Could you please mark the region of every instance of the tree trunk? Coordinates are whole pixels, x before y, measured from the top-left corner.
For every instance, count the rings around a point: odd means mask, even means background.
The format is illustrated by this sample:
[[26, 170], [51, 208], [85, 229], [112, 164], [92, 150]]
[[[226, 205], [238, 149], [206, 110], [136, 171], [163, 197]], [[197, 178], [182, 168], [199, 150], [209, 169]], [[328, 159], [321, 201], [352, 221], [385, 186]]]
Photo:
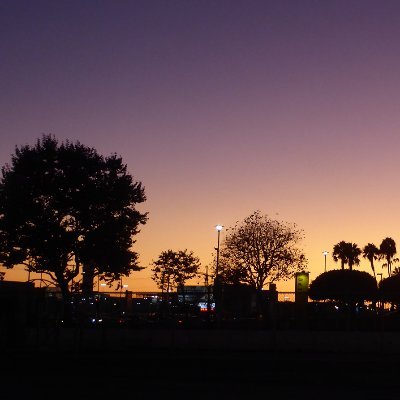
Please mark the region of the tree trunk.
[[72, 322], [73, 317], [72, 308], [72, 303], [71, 305], [72, 298], [71, 293], [68, 286], [68, 282], [62, 278], [61, 278], [57, 276], [58, 284], [60, 288], [62, 296], [63, 308], [63, 320], [65, 324], [66, 325], [70, 325]]
[[94, 269], [93, 265], [89, 264], [83, 264], [82, 269], [82, 276], [83, 274], [82, 283], [82, 294], [87, 295], [89, 295], [93, 293], [94, 280]]
[[263, 304], [262, 287], [256, 289], [256, 317], [258, 320], [262, 320], [264, 318], [263, 311]]

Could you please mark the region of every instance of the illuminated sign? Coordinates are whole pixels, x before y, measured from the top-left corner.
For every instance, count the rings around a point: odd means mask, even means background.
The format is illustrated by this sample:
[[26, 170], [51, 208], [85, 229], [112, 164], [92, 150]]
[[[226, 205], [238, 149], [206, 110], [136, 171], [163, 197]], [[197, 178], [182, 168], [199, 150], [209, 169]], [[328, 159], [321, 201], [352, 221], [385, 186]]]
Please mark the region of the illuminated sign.
[[309, 283], [309, 273], [307, 272], [299, 272], [301, 273], [296, 273], [296, 277], [295, 290], [296, 293], [303, 293], [308, 291]]

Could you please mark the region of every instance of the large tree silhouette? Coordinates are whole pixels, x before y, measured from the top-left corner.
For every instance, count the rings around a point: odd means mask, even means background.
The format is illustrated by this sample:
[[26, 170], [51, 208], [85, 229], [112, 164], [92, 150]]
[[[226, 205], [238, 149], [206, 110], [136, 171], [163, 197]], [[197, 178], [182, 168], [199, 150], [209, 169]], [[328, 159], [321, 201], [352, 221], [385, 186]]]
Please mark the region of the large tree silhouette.
[[83, 267], [87, 273], [102, 273], [110, 280], [119, 279], [121, 275], [128, 275], [131, 271], [139, 268], [137, 262], [138, 254], [132, 250], [133, 237], [138, 231], [139, 224], [145, 224], [147, 217], [146, 213], [141, 213], [134, 207], [145, 200], [144, 190], [140, 182], [135, 182], [120, 158], [114, 154], [108, 157], [100, 156], [95, 149], [84, 146], [78, 142], [74, 143], [68, 141], [60, 143], [51, 135], [45, 135], [33, 146], [16, 147], [10, 164], [3, 167], [0, 183], [0, 260], [8, 269], [23, 263], [29, 271], [45, 274], [60, 287], [65, 303], [70, 303], [70, 282], [81, 273]]
[[307, 260], [299, 245], [304, 237], [302, 230], [297, 228], [296, 224], [292, 224], [272, 219], [266, 215], [262, 215], [260, 211], [255, 211], [251, 215], [227, 230], [228, 234], [221, 247], [220, 256], [220, 278], [227, 283], [247, 283], [260, 292], [266, 284], [291, 278], [298, 272], [306, 270]]

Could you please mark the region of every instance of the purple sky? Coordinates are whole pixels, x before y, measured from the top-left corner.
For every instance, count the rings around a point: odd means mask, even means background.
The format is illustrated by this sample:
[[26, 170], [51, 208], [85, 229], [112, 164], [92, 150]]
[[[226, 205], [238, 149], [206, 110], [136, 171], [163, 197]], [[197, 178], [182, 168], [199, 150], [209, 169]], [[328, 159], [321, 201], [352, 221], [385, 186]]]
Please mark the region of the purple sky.
[[[228, 227], [258, 209], [270, 216], [297, 223], [305, 232], [304, 248], [310, 261], [311, 280], [324, 269], [322, 250], [331, 251], [334, 244], [341, 240], [357, 242], [361, 247], [370, 242], [377, 244], [387, 235], [399, 242], [398, 172], [400, 112], [400, 1], [357, 0], [333, 1], [292, 0], [260, 1], [171, 1], [33, 1], [3, 0], [0, 4], [0, 165], [8, 162], [15, 145], [32, 144], [44, 133], [52, 133], [59, 139], [78, 140], [104, 154], [115, 152], [122, 156], [132, 174], [145, 185], [148, 201], [139, 208], [149, 212], [149, 221], [137, 238], [137, 247], [144, 267], [166, 249], [191, 249], [200, 257], [204, 266], [211, 262], [216, 239], [214, 227], [218, 222]], [[133, 290], [154, 289], [149, 268], [128, 279]], [[294, 282], [278, 284], [278, 289], [294, 290]], [[369, 271], [368, 262], [362, 260], [361, 269]], [[329, 255], [328, 266], [337, 268]]]

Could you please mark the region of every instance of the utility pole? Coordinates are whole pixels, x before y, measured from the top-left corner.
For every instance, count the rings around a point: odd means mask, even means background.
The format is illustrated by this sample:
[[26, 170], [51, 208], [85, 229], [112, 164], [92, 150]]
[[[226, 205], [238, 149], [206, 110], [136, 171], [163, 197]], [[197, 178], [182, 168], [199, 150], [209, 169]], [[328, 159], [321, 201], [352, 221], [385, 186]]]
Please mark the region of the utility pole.
[[208, 275], [208, 265], [206, 265], [205, 283], [206, 288], [207, 292], [207, 321], [211, 320], [210, 319], [211, 308], [210, 299], [210, 289]]
[[223, 285], [221, 285], [219, 273], [219, 263], [220, 241], [220, 234], [223, 228], [223, 225], [216, 225], [215, 230], [216, 228], [217, 234], [217, 247], [215, 248], [216, 252], [216, 266], [214, 282], [213, 289], [213, 294], [215, 305], [215, 316], [218, 323], [220, 319], [223, 308], [223, 299], [222, 301], [223, 293]]

